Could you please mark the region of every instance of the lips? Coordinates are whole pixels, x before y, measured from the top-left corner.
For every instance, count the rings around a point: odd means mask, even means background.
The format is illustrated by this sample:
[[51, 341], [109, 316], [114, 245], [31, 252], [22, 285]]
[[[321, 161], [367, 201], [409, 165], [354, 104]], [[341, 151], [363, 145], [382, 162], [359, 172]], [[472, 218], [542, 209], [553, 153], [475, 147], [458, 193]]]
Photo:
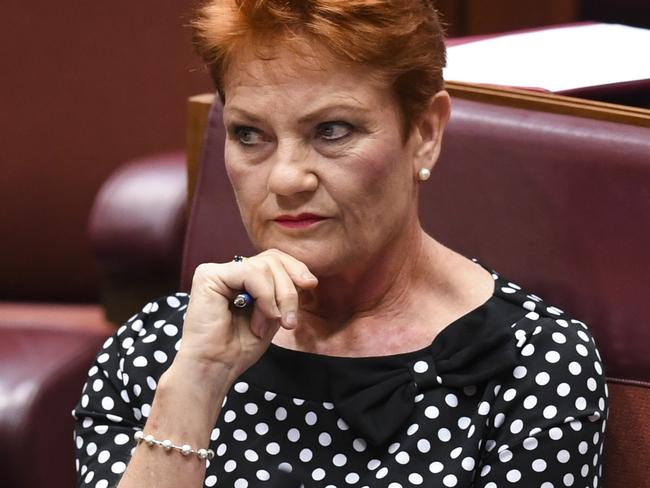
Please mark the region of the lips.
[[320, 215], [309, 213], [303, 213], [296, 215], [281, 215], [273, 220], [283, 227], [292, 228], [303, 228], [312, 226], [327, 219], [327, 218]]

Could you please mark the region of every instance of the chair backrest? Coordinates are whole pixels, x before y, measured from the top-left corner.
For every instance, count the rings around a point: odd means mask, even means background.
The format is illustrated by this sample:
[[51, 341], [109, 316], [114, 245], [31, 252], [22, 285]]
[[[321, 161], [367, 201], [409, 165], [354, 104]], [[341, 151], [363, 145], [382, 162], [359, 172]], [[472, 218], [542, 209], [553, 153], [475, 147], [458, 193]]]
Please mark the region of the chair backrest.
[[[516, 100], [529, 108], [517, 108], [497, 103], [454, 98], [452, 115], [443, 144], [443, 152], [430, 180], [421, 187], [421, 222], [431, 234], [454, 249], [478, 259], [589, 324], [598, 341], [608, 376], [650, 381], [650, 323], [645, 306], [650, 286], [650, 128], [598, 120], [589, 117], [548, 112]], [[194, 268], [201, 262], [231, 260], [233, 255], [254, 252], [243, 228], [223, 163], [224, 134], [220, 103], [214, 104], [209, 114], [187, 233], [183, 269], [183, 288], [189, 289]], [[565, 101], [564, 109], [591, 103], [556, 96]]]
[[615, 379], [610, 379], [608, 383], [609, 393], [609, 413], [605, 438], [605, 446], [603, 454], [603, 486], [607, 488], [617, 488], [646, 487], [650, 486], [650, 383]]

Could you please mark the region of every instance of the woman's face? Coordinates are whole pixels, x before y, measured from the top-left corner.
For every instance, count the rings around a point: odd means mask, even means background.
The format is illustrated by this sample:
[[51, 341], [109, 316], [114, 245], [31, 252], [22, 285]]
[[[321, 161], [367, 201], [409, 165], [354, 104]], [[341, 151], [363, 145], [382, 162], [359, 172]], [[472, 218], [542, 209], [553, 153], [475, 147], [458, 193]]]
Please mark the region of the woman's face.
[[243, 57], [232, 64], [225, 77], [224, 123], [226, 128], [225, 161], [244, 223], [253, 243], [258, 250], [277, 248], [301, 260], [317, 275], [324, 276], [371, 263], [410, 226], [417, 225], [417, 204], [413, 137], [404, 143], [400, 129], [402, 124], [397, 103], [389, 89], [372, 80], [365, 69], [352, 67], [333, 61], [322, 61], [298, 56], [289, 50], [281, 50], [273, 61], [262, 61], [253, 57]]

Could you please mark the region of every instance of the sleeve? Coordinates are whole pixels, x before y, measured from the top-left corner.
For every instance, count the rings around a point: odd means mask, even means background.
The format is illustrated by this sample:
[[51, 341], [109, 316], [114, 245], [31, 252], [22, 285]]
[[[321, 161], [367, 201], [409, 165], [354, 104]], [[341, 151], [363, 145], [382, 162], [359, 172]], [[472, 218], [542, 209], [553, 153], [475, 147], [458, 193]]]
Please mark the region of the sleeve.
[[518, 363], [507, 380], [497, 386], [496, 399], [487, 421], [489, 434], [473, 487], [478, 488], [494, 488], [506, 486], [520, 486], [545, 488], [599, 486], [602, 475], [602, 456], [604, 435], [608, 410], [607, 387], [598, 350], [585, 325], [577, 320], [542, 318], [532, 311], [523, 322], [513, 325], [518, 342], [519, 354]]
[[116, 486], [125, 470], [135, 445], [133, 435], [136, 430], [142, 429], [148, 415], [159, 377], [168, 368], [180, 345], [182, 324], [189, 297], [185, 294], [179, 293], [148, 303], [140, 312], [129, 319], [104, 343], [88, 373], [88, 378], [82, 390], [81, 399], [72, 412], [75, 423], [73, 438], [75, 450], [77, 481], [77, 488], [106, 488]]

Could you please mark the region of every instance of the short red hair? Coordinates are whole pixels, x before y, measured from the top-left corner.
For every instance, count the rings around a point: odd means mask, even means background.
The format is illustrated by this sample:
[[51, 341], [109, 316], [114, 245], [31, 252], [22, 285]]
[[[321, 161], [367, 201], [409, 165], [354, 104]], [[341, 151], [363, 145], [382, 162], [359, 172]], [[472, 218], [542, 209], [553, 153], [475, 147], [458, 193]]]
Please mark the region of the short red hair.
[[445, 65], [444, 33], [432, 0], [208, 0], [198, 11], [192, 23], [196, 48], [208, 67], [221, 99], [226, 100], [222, 81], [230, 63], [237, 54], [251, 49], [261, 57], [264, 47], [285, 45], [296, 39], [306, 39], [326, 48], [338, 60], [369, 66], [380, 79], [386, 80], [392, 88], [400, 106], [408, 134], [414, 120], [420, 115], [428, 100], [443, 87], [442, 69]]

